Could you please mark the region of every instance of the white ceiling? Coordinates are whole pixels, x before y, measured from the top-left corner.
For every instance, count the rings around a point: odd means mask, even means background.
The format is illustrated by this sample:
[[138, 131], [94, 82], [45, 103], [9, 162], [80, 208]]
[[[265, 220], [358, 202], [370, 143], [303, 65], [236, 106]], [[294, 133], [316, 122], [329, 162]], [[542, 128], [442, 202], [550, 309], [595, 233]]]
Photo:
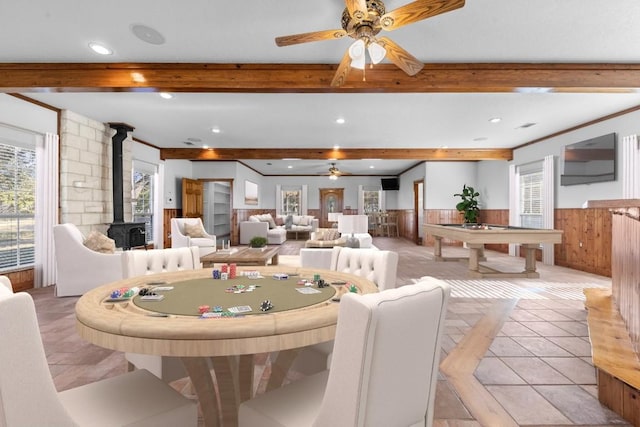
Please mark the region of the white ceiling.
[[[24, 93], [32, 98], [60, 108], [66, 108], [103, 122], [125, 122], [135, 127], [134, 136], [160, 147], [187, 147], [184, 142], [192, 138], [196, 147], [204, 144], [224, 148], [330, 148], [336, 145], [346, 148], [509, 148], [639, 104], [640, 92], [625, 93], [490, 93], [351, 94], [341, 93], [303, 94], [178, 93], [168, 101], [153, 93]], [[0, 1], [0, 62], [195, 62], [218, 63], [338, 63], [352, 39], [332, 40], [278, 48], [273, 41], [276, 36], [338, 28], [344, 4], [343, 0], [251, 0], [235, 1], [191, 0], [185, 3], [172, 0], [148, 0], [101, 2], [91, 0], [34, 0], [18, 2]], [[421, 21], [385, 34], [423, 62], [543, 62], [638, 63], [640, 40], [640, 3], [636, 0], [468, 0], [463, 8]], [[244, 161], [264, 174], [315, 174], [328, 169], [328, 161], [255, 161]], [[395, 174], [416, 163], [412, 161], [340, 161], [340, 170], [361, 174]], [[160, 32], [166, 40], [162, 45], [147, 44], [131, 33], [132, 24], [143, 24]], [[100, 41], [113, 49], [115, 54], [102, 58], [87, 49], [90, 41]], [[387, 0], [387, 11], [408, 3], [403, 0]], [[492, 117], [502, 117], [501, 123], [489, 123]], [[345, 118], [346, 124], [335, 124], [336, 118]], [[212, 126], [222, 130], [218, 135], [211, 132]]]

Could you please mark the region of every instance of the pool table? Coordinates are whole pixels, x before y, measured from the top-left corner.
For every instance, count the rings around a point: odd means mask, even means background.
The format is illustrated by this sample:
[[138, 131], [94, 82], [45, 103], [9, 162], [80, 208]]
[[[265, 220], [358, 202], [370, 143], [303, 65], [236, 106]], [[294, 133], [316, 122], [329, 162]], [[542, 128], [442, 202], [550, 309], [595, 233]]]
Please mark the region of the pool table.
[[[424, 224], [425, 233], [432, 235], [435, 239], [434, 248], [434, 256], [437, 262], [451, 260], [442, 256], [442, 238], [465, 242], [469, 250], [468, 264], [470, 276], [483, 278], [492, 277], [515, 277], [538, 278], [539, 274], [536, 270], [536, 251], [542, 243], [551, 243], [556, 244], [562, 242], [562, 230], [525, 228], [502, 225], [476, 225], [472, 226], [459, 224]], [[484, 253], [484, 245], [496, 243], [519, 244], [525, 250], [525, 269], [521, 272], [503, 272], [479, 263], [486, 260]]]

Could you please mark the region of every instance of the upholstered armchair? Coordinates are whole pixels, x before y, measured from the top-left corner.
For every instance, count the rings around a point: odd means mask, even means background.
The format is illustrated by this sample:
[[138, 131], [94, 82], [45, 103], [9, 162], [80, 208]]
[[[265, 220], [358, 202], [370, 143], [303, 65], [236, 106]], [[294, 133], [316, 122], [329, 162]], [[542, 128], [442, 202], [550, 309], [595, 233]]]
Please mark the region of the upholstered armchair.
[[239, 427], [285, 427], [338, 426], [345, 427], [432, 426], [441, 345], [441, 339], [450, 289], [447, 283], [434, 279], [413, 285], [409, 285], [375, 294], [359, 295], [347, 293], [341, 299], [338, 318], [333, 359], [330, 369], [301, 379], [243, 402], [239, 410]]
[[199, 247], [200, 257], [204, 256], [216, 251], [216, 236], [207, 233], [200, 218], [171, 218], [171, 236], [172, 248], [187, 247], [195, 246]]
[[127, 426], [150, 427], [197, 426], [198, 420], [197, 404], [183, 396], [145, 370], [128, 373], [57, 393], [49, 370], [38, 324], [33, 299], [27, 292], [0, 294], [0, 393], [2, 400], [0, 407], [0, 426]]
[[55, 290], [57, 297], [82, 295], [87, 291], [104, 284], [123, 279], [122, 261], [121, 252], [109, 253], [103, 253], [90, 249], [84, 244], [85, 238], [78, 228], [71, 223], [54, 225], [54, 236], [55, 258], [57, 273], [56, 286]]

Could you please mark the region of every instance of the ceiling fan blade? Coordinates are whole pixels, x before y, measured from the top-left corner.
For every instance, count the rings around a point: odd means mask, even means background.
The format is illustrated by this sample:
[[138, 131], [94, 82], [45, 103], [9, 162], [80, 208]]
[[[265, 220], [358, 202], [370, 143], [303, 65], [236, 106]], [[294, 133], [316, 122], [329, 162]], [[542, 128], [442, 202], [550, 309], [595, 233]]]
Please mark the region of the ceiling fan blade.
[[348, 34], [345, 30], [339, 29], [328, 30], [305, 33], [298, 34], [278, 37], [274, 40], [279, 47], [286, 46], [310, 42], [326, 40], [338, 39], [343, 37]]
[[386, 49], [386, 57], [397, 66], [410, 76], [417, 74], [424, 66], [424, 64], [404, 49], [387, 37], [383, 37], [376, 40]]
[[394, 30], [400, 27], [434, 16], [460, 8], [465, 5], [465, 0], [418, 0], [395, 9], [383, 15], [380, 19], [380, 24], [383, 29], [389, 31]]
[[331, 82], [331, 86], [338, 87], [342, 85], [346, 80], [348, 74], [351, 68], [350, 64], [351, 60], [348, 50], [347, 50], [344, 55]]
[[368, 16], [368, 12], [366, 2], [366, 0], [345, 0], [346, 7], [351, 17], [359, 21], [363, 20], [364, 18]]

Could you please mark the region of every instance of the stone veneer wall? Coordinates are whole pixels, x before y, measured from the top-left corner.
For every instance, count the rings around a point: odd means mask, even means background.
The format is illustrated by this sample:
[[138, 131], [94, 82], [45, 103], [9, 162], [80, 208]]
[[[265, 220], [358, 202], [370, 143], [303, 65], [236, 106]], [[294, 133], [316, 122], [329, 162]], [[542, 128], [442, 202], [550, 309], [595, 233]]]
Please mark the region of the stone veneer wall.
[[[92, 229], [105, 233], [113, 218], [112, 171], [112, 135], [116, 132], [107, 125], [67, 110], [63, 110], [61, 116], [60, 155], [60, 223], [74, 223], [86, 236]], [[123, 143], [123, 169], [124, 215], [125, 221], [130, 221], [132, 217], [131, 193], [132, 189], [131, 175], [132, 165], [132, 137], [130, 133]]]

